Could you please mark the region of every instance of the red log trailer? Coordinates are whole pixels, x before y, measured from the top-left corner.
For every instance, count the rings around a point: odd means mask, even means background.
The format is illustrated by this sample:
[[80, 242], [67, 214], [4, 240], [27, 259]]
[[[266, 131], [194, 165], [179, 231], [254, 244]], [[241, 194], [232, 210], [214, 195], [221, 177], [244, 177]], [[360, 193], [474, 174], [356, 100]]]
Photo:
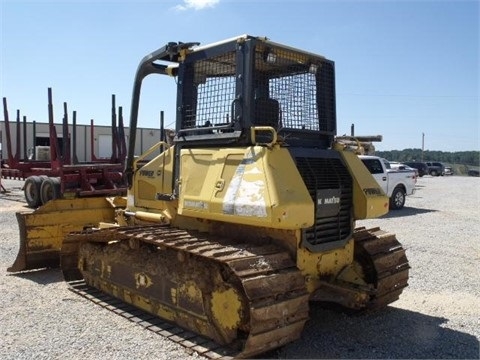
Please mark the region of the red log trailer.
[[[20, 159], [20, 113], [17, 109], [16, 134], [16, 150], [14, 156], [12, 150], [12, 141], [6, 98], [3, 98], [6, 137], [8, 158], [2, 162], [1, 177], [25, 180], [24, 191], [26, 201], [29, 206], [35, 208], [53, 199], [92, 196], [104, 196], [123, 195], [127, 192], [123, 174], [126, 151], [125, 135], [123, 123], [122, 108], [119, 108], [119, 116], [118, 127], [115, 105], [115, 96], [112, 94], [112, 156], [108, 159], [100, 159], [96, 157], [93, 150], [94, 132], [93, 119], [91, 123], [91, 162], [79, 162], [77, 158], [76, 145], [76, 111], [73, 112], [72, 135], [68, 128], [68, 119], [67, 104], [64, 102], [64, 115], [62, 125], [63, 144], [60, 148], [53, 116], [52, 91], [49, 87], [48, 92], [49, 142], [49, 160], [31, 159], [27, 156], [26, 141], [26, 116], [23, 117], [23, 135], [24, 159]], [[73, 146], [71, 147], [70, 139], [71, 134], [73, 138]]]

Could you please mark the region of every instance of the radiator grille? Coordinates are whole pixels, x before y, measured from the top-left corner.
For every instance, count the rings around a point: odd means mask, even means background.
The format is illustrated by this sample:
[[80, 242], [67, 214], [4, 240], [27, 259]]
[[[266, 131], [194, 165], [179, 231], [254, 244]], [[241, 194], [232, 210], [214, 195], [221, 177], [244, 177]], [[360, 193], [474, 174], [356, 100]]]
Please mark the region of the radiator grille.
[[[348, 171], [339, 158], [311, 158], [303, 157], [301, 158], [296, 158], [297, 167], [314, 202], [315, 206], [315, 224], [311, 228], [304, 230], [303, 237], [303, 242], [304, 246], [312, 250], [316, 250], [319, 246], [336, 243], [348, 240], [352, 232], [352, 180]], [[337, 189], [339, 192], [340, 200], [338, 213], [332, 216], [321, 216], [317, 210], [317, 206], [318, 193], [329, 189]]]

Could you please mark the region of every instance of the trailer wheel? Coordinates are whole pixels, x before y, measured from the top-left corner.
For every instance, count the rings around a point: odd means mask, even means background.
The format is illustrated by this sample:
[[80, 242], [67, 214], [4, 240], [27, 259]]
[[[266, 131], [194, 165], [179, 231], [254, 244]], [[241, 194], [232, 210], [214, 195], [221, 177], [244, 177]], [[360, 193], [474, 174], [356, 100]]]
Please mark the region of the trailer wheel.
[[48, 178], [44, 180], [43, 181], [41, 185], [40, 192], [41, 203], [44, 204], [51, 200], [60, 198], [61, 196], [61, 187], [60, 180], [57, 178]]
[[41, 203], [40, 190], [42, 179], [38, 176], [30, 176], [25, 180], [24, 189], [24, 195], [27, 203], [29, 207], [34, 208], [38, 207]]

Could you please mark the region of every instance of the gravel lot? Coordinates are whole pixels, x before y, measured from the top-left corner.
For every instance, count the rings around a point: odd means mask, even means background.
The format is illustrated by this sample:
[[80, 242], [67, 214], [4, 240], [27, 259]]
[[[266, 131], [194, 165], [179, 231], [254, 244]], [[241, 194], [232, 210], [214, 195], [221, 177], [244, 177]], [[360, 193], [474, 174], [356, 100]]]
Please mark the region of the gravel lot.
[[[418, 180], [416, 193], [408, 198], [404, 209], [390, 213], [381, 219], [362, 221], [357, 225], [370, 227], [377, 226], [395, 233], [406, 249], [411, 266], [409, 287], [405, 289], [400, 299], [381, 312], [352, 316], [311, 305], [311, 319], [305, 327], [302, 339], [263, 356], [267, 358], [356, 358], [479, 359], [480, 314], [480, 178], [450, 176], [434, 178], [426, 176]], [[20, 189], [22, 182], [13, 180], [2, 180], [2, 185], [9, 190], [9, 194], [0, 194], [0, 352], [1, 359], [193, 359], [199, 356], [188, 355], [182, 347], [78, 296], [68, 290], [59, 270], [32, 271], [20, 274], [8, 274], [5, 269], [13, 263], [18, 250], [18, 229], [14, 213], [24, 208]]]

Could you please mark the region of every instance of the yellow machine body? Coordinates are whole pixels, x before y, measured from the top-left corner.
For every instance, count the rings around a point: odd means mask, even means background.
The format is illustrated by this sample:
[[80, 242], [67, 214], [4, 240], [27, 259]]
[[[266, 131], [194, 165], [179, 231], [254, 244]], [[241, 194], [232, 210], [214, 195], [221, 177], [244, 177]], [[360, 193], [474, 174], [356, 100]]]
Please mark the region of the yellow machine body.
[[[212, 220], [245, 225], [270, 227], [280, 229], [297, 229], [309, 227], [313, 224], [313, 202], [303, 182], [287, 149], [277, 146], [271, 149], [259, 146], [245, 148], [229, 148], [187, 149], [180, 151], [181, 165], [179, 183], [180, 192], [178, 201], [173, 203], [155, 200], [157, 195], [173, 193], [172, 184], [173, 162], [172, 158], [173, 150], [170, 149], [141, 168], [135, 175], [134, 195], [128, 195], [133, 200], [133, 207], [129, 201], [129, 210], [137, 211], [161, 211], [173, 218], [179, 216], [200, 219]], [[177, 212], [173, 210], [178, 206]], [[171, 219], [174, 226], [175, 220]]]
[[[139, 214], [155, 212], [165, 214], [162, 221], [170, 223], [176, 215], [248, 225], [270, 227], [276, 229], [302, 229], [313, 225], [314, 203], [287, 148], [277, 145], [270, 148], [259, 146], [253, 146], [246, 148], [227, 148], [183, 149], [180, 154], [181, 162], [180, 176], [178, 181], [180, 192], [178, 201], [161, 200], [161, 195], [173, 194], [174, 160], [174, 149], [170, 148], [141, 167], [135, 174], [135, 185], [127, 195], [128, 210], [135, 211]], [[388, 198], [378, 184], [355, 154], [349, 151], [343, 151], [339, 148], [339, 152], [344, 160], [354, 181], [353, 196], [353, 212], [356, 220], [374, 218], [384, 215], [388, 212]]]
[[[306, 279], [307, 288], [310, 294], [323, 285], [321, 278], [335, 277], [343, 271], [343, 276], [347, 276], [345, 269], [353, 263], [354, 246], [353, 237], [342, 246], [329, 251], [313, 252], [301, 247], [301, 231], [314, 225], [314, 203], [288, 149], [277, 145], [271, 147], [255, 146], [244, 148], [226, 148], [186, 149], [181, 151], [179, 186], [180, 192], [177, 200], [156, 200], [166, 194], [173, 194], [174, 158], [174, 147], [170, 148], [144, 165], [135, 173], [133, 186], [128, 195], [127, 213], [134, 215], [129, 222], [119, 221], [131, 225], [152, 222], [223, 235], [239, 234], [254, 238], [268, 238], [273, 239], [289, 250]], [[388, 210], [388, 198], [354, 152], [344, 151], [339, 147], [339, 151], [353, 179], [353, 213], [356, 219], [374, 218], [386, 214]], [[360, 277], [352, 272], [351, 277]]]

